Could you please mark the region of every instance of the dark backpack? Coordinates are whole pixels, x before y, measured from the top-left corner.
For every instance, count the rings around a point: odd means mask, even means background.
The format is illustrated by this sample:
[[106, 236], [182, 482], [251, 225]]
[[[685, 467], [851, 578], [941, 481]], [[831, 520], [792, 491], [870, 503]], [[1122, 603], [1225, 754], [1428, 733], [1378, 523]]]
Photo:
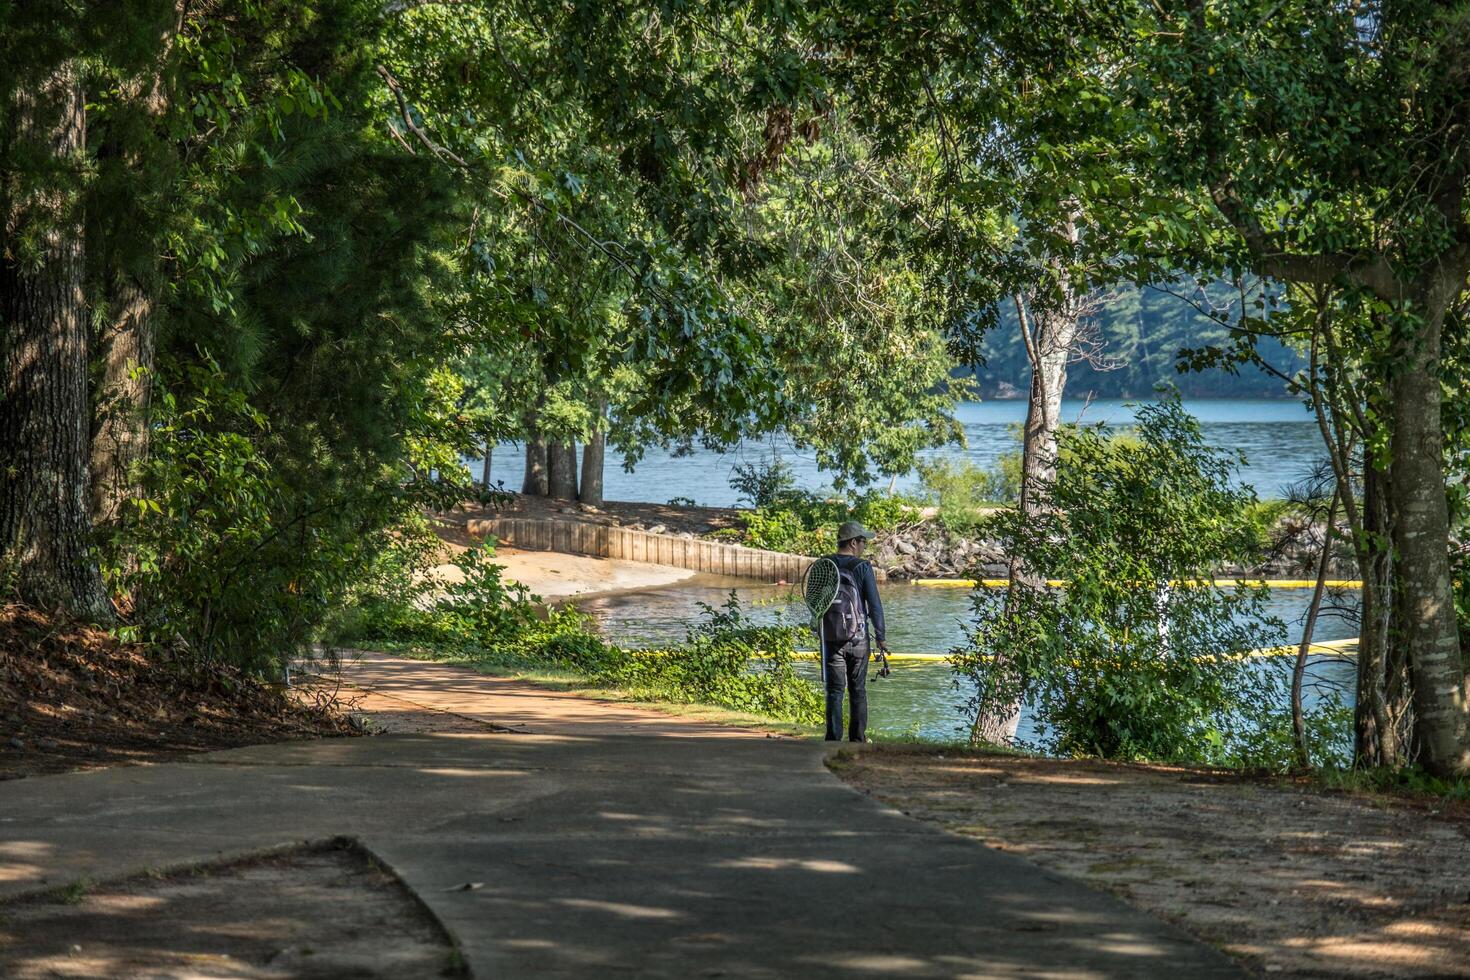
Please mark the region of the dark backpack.
[[854, 569], [838, 565], [838, 588], [834, 601], [823, 616], [822, 627], [823, 638], [828, 642], [842, 646], [866, 637], [866, 624], [862, 597]]

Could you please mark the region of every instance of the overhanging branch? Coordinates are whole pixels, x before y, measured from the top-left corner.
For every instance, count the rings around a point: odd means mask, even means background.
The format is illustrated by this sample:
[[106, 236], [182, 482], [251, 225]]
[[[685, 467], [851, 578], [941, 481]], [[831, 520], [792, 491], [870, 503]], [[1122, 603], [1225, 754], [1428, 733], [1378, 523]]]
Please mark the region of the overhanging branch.
[[1324, 286], [1340, 285], [1346, 282], [1366, 287], [1379, 297], [1391, 301], [1402, 300], [1405, 291], [1387, 258], [1380, 252], [1362, 253], [1337, 252], [1319, 253], [1298, 253], [1278, 248], [1253, 211], [1242, 200], [1228, 181], [1211, 189], [1211, 197], [1219, 212], [1241, 236], [1259, 273], [1276, 279], [1305, 284]]

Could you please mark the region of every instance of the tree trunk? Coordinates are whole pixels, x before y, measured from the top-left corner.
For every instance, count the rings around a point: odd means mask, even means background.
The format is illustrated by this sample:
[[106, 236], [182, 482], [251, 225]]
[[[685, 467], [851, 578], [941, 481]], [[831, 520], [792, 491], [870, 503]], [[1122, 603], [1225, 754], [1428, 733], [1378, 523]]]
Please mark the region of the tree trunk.
[[1443, 294], [1464, 284], [1458, 282], [1429, 291], [1423, 322], [1397, 345], [1398, 362], [1391, 384], [1394, 412], [1391, 446], [1390, 506], [1394, 517], [1393, 541], [1396, 554], [1396, 600], [1400, 615], [1397, 637], [1407, 652], [1412, 672], [1416, 739], [1422, 751], [1422, 764], [1435, 775], [1454, 776], [1470, 772], [1470, 750], [1467, 746], [1467, 703], [1466, 680], [1460, 649], [1448, 553], [1449, 521], [1443, 454], [1439, 365], [1442, 326], [1448, 302]]
[[147, 416], [154, 358], [153, 300], [146, 290], [132, 280], [121, 280], [112, 286], [110, 308], [113, 314], [98, 338], [101, 369], [94, 410], [91, 453], [92, 521], [98, 527], [114, 523], [122, 514], [124, 501], [138, 493], [136, 467], [148, 454]]
[[560, 443], [551, 443], [547, 450], [548, 490], [549, 496], [557, 500], [573, 501], [577, 500], [577, 462], [576, 445], [574, 441]]
[[[91, 470], [93, 523], [98, 527], [116, 523], [122, 515], [126, 500], [141, 493], [136, 466], [147, 457], [149, 445], [148, 415], [154, 365], [156, 292], [145, 285], [157, 275], [157, 258], [148, 259], [140, 277], [139, 270], [127, 270], [117, 256], [100, 251], [100, 277], [107, 291], [105, 309], [108, 319], [98, 334], [94, 361], [99, 368], [93, 406]], [[160, 49], [155, 72], [123, 83], [119, 94], [126, 100], [136, 102], [156, 124], [166, 112], [170, 103], [164, 86], [164, 66], [183, 27], [188, 0], [176, 0], [174, 21], [160, 39]], [[98, 148], [99, 154], [120, 155], [130, 173], [143, 175], [150, 166], [143, 153], [124, 144]], [[146, 228], [132, 250], [138, 254], [155, 257], [162, 247], [156, 241], [156, 229]], [[110, 227], [98, 232], [103, 241], [111, 237]]]
[[[1048, 506], [1048, 488], [1055, 478], [1059, 417], [1069, 363], [1075, 352], [1082, 312], [1081, 299], [1066, 279], [1060, 262], [1056, 268], [1061, 299], [1029, 314], [1022, 296], [1015, 297], [1019, 326], [1031, 368], [1027, 416], [1023, 435], [1021, 483], [1018, 506], [1027, 517], [1041, 514]], [[1014, 703], [990, 715], [978, 715], [973, 733], [992, 743], [1013, 742], [1020, 718], [1020, 703]], [[1038, 570], [1028, 569], [1016, 555], [1009, 562], [1009, 589], [1044, 587], [1044, 579]], [[1060, 223], [1060, 233], [1073, 245], [1079, 240], [1075, 215], [1067, 215]]]
[[1385, 489], [1386, 475], [1372, 466], [1370, 459], [1364, 463], [1363, 486], [1362, 527], [1355, 530], [1355, 551], [1363, 584], [1355, 708], [1355, 761], [1360, 766], [1394, 766], [1400, 759], [1400, 725], [1396, 723], [1389, 693], [1390, 672], [1388, 663], [1393, 617], [1392, 586], [1392, 553], [1387, 544], [1392, 530]]
[[[0, 406], [0, 565], [13, 579], [20, 600], [97, 621], [110, 621], [114, 615], [91, 547], [87, 319], [83, 288], [85, 274], [82, 226], [65, 183], [71, 175], [63, 162], [61, 180], [30, 190], [24, 198], [3, 201], [3, 245], [0, 249], [0, 372], [5, 387]], [[77, 68], [66, 63], [37, 89], [19, 94], [5, 110], [10, 138], [32, 153], [59, 163], [80, 156], [85, 146], [85, 110]], [[26, 230], [37, 246], [34, 262], [19, 259], [16, 236]]]
[[525, 447], [525, 471], [523, 481], [522, 493], [529, 496], [546, 496], [548, 492], [548, 449], [545, 440], [528, 438]]
[[482, 474], [481, 485], [484, 490], [489, 491], [491, 484], [491, 478], [493, 447], [493, 443], [487, 439], [485, 443], [485, 455], [482, 468]]
[[[1061, 402], [1065, 388], [1068, 361], [1072, 354], [1077, 327], [1077, 322], [1070, 309], [1045, 313], [1038, 317], [1036, 362], [1032, 368], [1028, 399], [1028, 410], [1023, 434], [1022, 465], [1019, 506], [1026, 516], [1039, 515], [1046, 507], [1047, 488], [1055, 477], [1057, 437]], [[1011, 573], [1013, 578], [1024, 574], [1013, 558]]]
[[[593, 432], [583, 450], [579, 498], [583, 504], [599, 507], [604, 504], [605, 445], [606, 439], [605, 430], [599, 425]], [[599, 422], [605, 411], [605, 407], [599, 405]]]

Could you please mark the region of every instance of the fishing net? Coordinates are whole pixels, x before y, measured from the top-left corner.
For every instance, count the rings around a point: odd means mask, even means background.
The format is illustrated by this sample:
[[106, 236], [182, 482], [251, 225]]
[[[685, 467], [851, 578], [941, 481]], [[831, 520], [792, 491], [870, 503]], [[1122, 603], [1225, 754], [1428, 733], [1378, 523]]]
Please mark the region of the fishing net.
[[839, 579], [837, 566], [831, 559], [821, 558], [811, 564], [805, 573], [803, 585], [803, 594], [804, 600], [814, 620], [819, 619], [831, 605], [837, 594]]

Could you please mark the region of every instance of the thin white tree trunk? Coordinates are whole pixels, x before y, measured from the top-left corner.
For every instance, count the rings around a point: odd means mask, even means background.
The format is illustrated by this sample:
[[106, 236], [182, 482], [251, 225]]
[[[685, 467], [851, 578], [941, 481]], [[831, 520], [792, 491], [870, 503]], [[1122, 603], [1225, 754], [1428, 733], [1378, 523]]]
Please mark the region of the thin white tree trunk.
[[[1057, 436], [1068, 365], [1075, 355], [1084, 300], [1066, 278], [1060, 261], [1052, 268], [1060, 295], [1051, 301], [1029, 309], [1025, 297], [1015, 296], [1019, 327], [1031, 367], [1027, 416], [1023, 436], [1021, 485], [1018, 506], [1027, 518], [1038, 516], [1048, 507], [1048, 489], [1056, 474]], [[987, 742], [1006, 743], [1015, 740], [1022, 705], [1019, 700], [978, 715], [972, 734]], [[1012, 556], [1009, 565], [1009, 579], [1012, 595], [1018, 587], [1041, 588], [1046, 583], [1037, 570], [1027, 568], [1018, 556]], [[1077, 214], [1067, 214], [1057, 230], [1072, 246], [1078, 242]]]

